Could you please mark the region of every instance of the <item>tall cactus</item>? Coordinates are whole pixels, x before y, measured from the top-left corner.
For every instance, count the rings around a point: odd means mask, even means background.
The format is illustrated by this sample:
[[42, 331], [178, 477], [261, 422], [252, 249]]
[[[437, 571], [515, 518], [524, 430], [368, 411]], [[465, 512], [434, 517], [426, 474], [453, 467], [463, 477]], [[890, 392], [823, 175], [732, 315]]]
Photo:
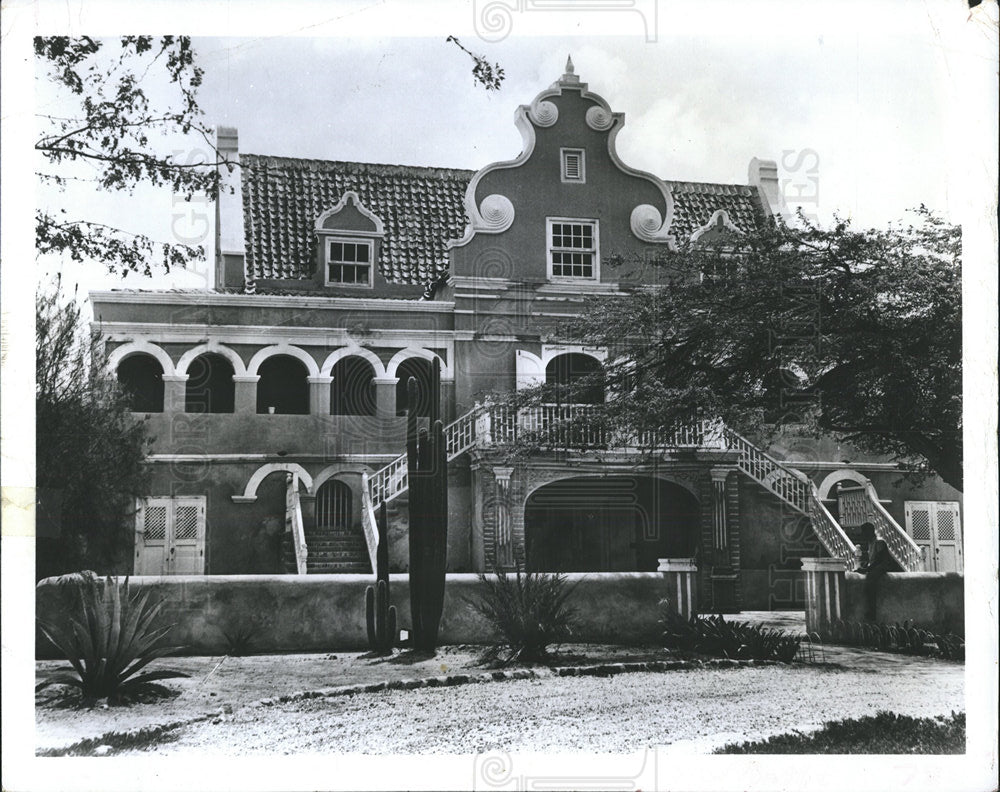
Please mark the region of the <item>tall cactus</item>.
[[447, 451], [440, 411], [440, 362], [435, 359], [432, 370], [430, 412], [431, 430], [419, 428], [415, 407], [417, 403], [417, 384], [415, 378], [410, 378], [407, 384], [408, 399], [407, 454], [409, 485], [409, 519], [410, 592], [413, 644], [416, 648], [430, 650], [436, 648], [440, 620], [443, 608], [447, 551]]
[[376, 572], [377, 582], [376, 587], [368, 586], [366, 590], [366, 624], [369, 645], [372, 651], [381, 654], [387, 654], [391, 652], [397, 638], [397, 612], [394, 606], [389, 605], [390, 599], [388, 565], [387, 516], [386, 503], [381, 503], [379, 509], [379, 513], [377, 521], [378, 543], [376, 558]]

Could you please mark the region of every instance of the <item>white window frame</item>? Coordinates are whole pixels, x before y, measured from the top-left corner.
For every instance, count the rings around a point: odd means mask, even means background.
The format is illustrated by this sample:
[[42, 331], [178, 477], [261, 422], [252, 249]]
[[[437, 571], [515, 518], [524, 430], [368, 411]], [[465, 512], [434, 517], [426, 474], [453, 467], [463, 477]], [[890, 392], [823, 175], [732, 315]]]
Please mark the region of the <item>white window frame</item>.
[[[547, 217], [546, 222], [546, 249], [547, 277], [551, 282], [574, 283], [581, 283], [600, 282], [600, 255], [599, 222], [596, 218]], [[589, 249], [577, 248], [554, 248], [552, 244], [553, 232], [553, 225], [566, 223], [591, 225], [592, 229], [593, 247]], [[554, 252], [568, 252], [591, 253], [593, 257], [592, 271], [592, 276], [553, 275], [553, 256]]]
[[[564, 148], [560, 149], [561, 182], [566, 183], [586, 183], [586, 166], [585, 149], [579, 148]], [[567, 171], [567, 164], [569, 155], [577, 155], [579, 158], [579, 177], [571, 177]]]
[[[324, 235], [324, 282], [325, 286], [366, 289], [372, 289], [374, 284], [375, 250], [374, 241], [370, 239], [347, 236], [340, 236]], [[347, 283], [330, 280], [330, 264], [349, 264], [351, 262], [331, 261], [331, 246], [336, 243], [345, 244], [352, 244], [360, 246], [366, 246], [368, 250], [368, 283]]]

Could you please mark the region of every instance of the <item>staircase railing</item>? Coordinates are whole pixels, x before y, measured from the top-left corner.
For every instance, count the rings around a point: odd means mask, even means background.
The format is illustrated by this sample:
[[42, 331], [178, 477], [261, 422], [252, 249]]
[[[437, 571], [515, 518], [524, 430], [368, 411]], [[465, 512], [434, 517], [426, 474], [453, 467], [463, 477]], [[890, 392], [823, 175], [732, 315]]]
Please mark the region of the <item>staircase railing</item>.
[[296, 563], [297, 574], [303, 575], [308, 573], [308, 548], [306, 542], [299, 490], [299, 479], [297, 474], [292, 473], [287, 476], [286, 483], [286, 530], [291, 532]]
[[890, 553], [906, 572], [922, 571], [926, 567], [922, 549], [891, 516], [881, 504], [878, 499], [877, 494], [871, 482], [866, 479], [864, 487], [870, 505], [868, 517], [875, 527], [876, 536], [881, 540], [885, 541]]
[[753, 443], [730, 429], [724, 428], [723, 434], [727, 447], [738, 452], [737, 466], [741, 471], [789, 505], [810, 518], [814, 531], [828, 553], [833, 557], [849, 561], [854, 559], [854, 545], [840, 525], [820, 500], [815, 486], [807, 477], [787, 467], [763, 451]]
[[371, 568], [373, 573], [377, 568], [378, 533], [369, 477], [365, 472], [362, 477], [362, 485], [361, 494], [362, 502], [361, 507], [362, 527], [368, 551]]

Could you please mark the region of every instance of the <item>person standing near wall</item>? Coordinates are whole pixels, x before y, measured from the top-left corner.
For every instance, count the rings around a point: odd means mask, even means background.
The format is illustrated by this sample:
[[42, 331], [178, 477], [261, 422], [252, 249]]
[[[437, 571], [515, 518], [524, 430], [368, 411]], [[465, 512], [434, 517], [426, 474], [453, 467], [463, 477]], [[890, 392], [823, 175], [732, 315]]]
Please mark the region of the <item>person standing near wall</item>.
[[873, 623], [877, 622], [877, 594], [881, 579], [889, 572], [898, 572], [902, 569], [892, 556], [885, 541], [877, 538], [873, 523], [867, 522], [860, 527], [861, 539], [861, 559], [856, 571], [865, 575], [864, 589], [865, 601], [865, 621]]

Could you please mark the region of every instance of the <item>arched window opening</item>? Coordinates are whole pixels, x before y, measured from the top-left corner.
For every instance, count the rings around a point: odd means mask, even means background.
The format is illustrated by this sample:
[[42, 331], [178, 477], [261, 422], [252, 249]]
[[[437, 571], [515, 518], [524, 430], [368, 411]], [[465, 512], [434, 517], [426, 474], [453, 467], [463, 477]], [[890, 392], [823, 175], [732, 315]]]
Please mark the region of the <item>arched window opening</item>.
[[263, 361], [258, 370], [260, 376], [257, 393], [257, 413], [262, 414], [268, 413], [287, 414], [309, 414], [309, 396], [308, 371], [302, 361], [287, 355], [275, 355]]
[[[407, 410], [412, 406], [417, 416], [422, 417], [430, 417], [432, 402], [431, 383], [432, 373], [432, 367], [430, 361], [420, 358], [409, 358], [400, 363], [397, 369], [398, 381], [396, 391], [396, 414], [399, 416], [407, 414]], [[414, 406], [408, 404], [407, 383], [410, 377], [415, 377], [417, 384], [417, 402]]]
[[317, 494], [316, 503], [316, 522], [317, 528], [324, 528], [346, 530], [350, 528], [352, 519], [352, 490], [345, 482], [334, 479], [330, 479], [322, 484]]
[[163, 370], [161, 364], [149, 354], [135, 354], [127, 357], [119, 363], [117, 371], [118, 380], [130, 397], [132, 411], [137, 412], [162, 412], [164, 407], [164, 397]]
[[366, 359], [356, 356], [340, 359], [332, 368], [333, 381], [331, 387], [331, 415], [372, 416], [376, 414], [376, 398], [373, 367]]
[[565, 393], [567, 401], [578, 404], [603, 404], [605, 400], [603, 368], [600, 362], [591, 356], [579, 353], [565, 353], [552, 358], [546, 366], [546, 382], [560, 386], [560, 391]]
[[186, 386], [185, 411], [191, 413], [234, 413], [235, 397], [235, 386], [233, 380], [234, 370], [230, 361], [220, 354], [206, 353], [196, 358], [188, 368], [188, 379]]

